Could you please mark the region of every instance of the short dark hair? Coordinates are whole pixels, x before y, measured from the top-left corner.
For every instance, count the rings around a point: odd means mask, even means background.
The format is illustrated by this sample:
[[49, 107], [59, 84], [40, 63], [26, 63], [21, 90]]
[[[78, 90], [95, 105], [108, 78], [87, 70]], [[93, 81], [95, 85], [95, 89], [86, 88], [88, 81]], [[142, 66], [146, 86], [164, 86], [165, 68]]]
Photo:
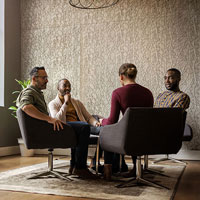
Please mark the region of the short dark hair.
[[39, 67], [37, 66], [33, 68], [29, 74], [30, 77], [37, 76], [38, 75], [38, 71], [41, 70], [45, 70], [45, 67], [43, 66]]
[[137, 69], [135, 65], [131, 63], [125, 63], [121, 65], [119, 69], [119, 75], [124, 75], [130, 79], [135, 79], [137, 74]]
[[166, 71], [168, 72], [169, 71], [173, 71], [175, 74], [177, 78], [181, 79], [181, 73], [178, 69], [174, 68], [171, 68]]
[[57, 85], [57, 89], [59, 89], [60, 82], [63, 81], [68, 81], [70, 84], [70, 81], [68, 79], [64, 78], [59, 80]]

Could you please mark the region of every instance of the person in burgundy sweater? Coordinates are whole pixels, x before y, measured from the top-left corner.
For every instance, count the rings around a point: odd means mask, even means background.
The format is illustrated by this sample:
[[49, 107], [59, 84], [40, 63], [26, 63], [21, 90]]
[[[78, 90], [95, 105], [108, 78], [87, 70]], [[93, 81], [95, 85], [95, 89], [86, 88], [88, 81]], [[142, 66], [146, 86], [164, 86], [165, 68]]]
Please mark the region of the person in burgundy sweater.
[[[120, 115], [120, 111], [124, 115], [125, 112], [128, 107], [153, 107], [153, 105], [154, 101], [153, 96], [150, 90], [136, 83], [135, 81], [137, 73], [137, 69], [135, 65], [128, 63], [124, 63], [119, 69], [119, 76], [122, 87], [115, 89], [112, 94], [110, 116], [106, 119], [101, 119], [100, 122], [102, 126], [117, 123]], [[104, 155], [104, 178], [108, 180], [111, 179], [112, 169], [113, 157], [114, 153], [110, 152], [105, 152]], [[130, 171], [125, 175], [126, 177], [135, 176], [136, 172], [136, 157], [132, 157], [134, 166], [132, 170]]]

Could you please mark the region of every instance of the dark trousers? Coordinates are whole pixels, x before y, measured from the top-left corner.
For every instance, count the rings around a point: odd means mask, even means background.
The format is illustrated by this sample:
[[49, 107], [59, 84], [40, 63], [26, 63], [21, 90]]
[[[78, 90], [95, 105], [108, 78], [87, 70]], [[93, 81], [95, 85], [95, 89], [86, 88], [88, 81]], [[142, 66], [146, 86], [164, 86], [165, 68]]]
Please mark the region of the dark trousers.
[[[112, 164], [112, 168], [114, 172], [120, 171], [120, 167], [124, 168], [123, 167], [125, 164], [126, 166], [125, 158], [124, 160], [124, 155], [122, 155], [122, 166], [119, 166], [120, 160], [120, 154], [115, 153], [106, 151], [104, 151], [104, 163], [107, 164]], [[136, 167], [136, 158], [137, 158], [136, 156], [132, 156], [133, 165]]]
[[74, 167], [78, 169], [86, 169], [87, 167], [87, 162], [88, 148], [90, 132], [90, 126], [88, 123], [79, 121], [74, 121], [76, 122], [67, 122], [74, 130], [77, 136], [77, 140], [78, 142], [76, 147], [71, 149], [71, 159], [70, 163], [71, 167]]
[[[120, 159], [120, 154], [106, 151], [104, 151], [104, 163], [107, 164], [112, 164], [114, 168], [119, 168], [120, 166], [119, 167]], [[124, 159], [124, 155], [122, 155], [122, 165], [126, 164]]]

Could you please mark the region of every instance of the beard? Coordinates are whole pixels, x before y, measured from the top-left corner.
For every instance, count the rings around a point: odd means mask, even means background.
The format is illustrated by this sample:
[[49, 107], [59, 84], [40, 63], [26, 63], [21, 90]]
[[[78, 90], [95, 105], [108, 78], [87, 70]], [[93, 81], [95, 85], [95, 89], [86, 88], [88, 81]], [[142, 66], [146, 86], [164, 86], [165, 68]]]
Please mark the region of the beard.
[[177, 89], [178, 87], [178, 81], [174, 82], [176, 83], [168, 84], [170, 85], [165, 84], [166, 89], [168, 90], [172, 90], [173, 91]]
[[46, 89], [47, 83], [44, 83], [42, 84], [38, 81], [37, 80], [36, 85], [40, 90]]
[[46, 89], [47, 85], [47, 83], [43, 84], [41, 87], [42, 89]]

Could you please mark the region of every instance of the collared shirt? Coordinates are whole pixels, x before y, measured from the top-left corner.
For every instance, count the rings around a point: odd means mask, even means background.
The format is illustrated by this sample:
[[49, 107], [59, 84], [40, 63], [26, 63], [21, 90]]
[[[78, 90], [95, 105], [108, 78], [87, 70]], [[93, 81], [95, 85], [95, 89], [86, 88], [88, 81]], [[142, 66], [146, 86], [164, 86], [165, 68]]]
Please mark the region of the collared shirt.
[[47, 110], [47, 106], [44, 97], [43, 92], [35, 87], [31, 85], [30, 86], [22, 90], [17, 99], [16, 104], [18, 108], [22, 108], [26, 105], [32, 104], [34, 106], [41, 112], [46, 114], [49, 115], [48, 111]]
[[189, 96], [185, 93], [181, 91], [173, 92], [175, 91], [166, 91], [164, 92], [159, 94], [155, 102], [154, 107], [179, 107], [184, 109], [185, 110], [189, 107], [190, 101], [190, 100]]
[[[79, 121], [78, 116], [74, 107], [72, 103], [71, 102], [70, 100], [67, 105], [66, 114], [66, 120], [67, 122], [70, 121], [68, 122], [73, 121]], [[59, 97], [62, 103], [64, 102], [64, 98], [63, 97], [59, 95]]]

